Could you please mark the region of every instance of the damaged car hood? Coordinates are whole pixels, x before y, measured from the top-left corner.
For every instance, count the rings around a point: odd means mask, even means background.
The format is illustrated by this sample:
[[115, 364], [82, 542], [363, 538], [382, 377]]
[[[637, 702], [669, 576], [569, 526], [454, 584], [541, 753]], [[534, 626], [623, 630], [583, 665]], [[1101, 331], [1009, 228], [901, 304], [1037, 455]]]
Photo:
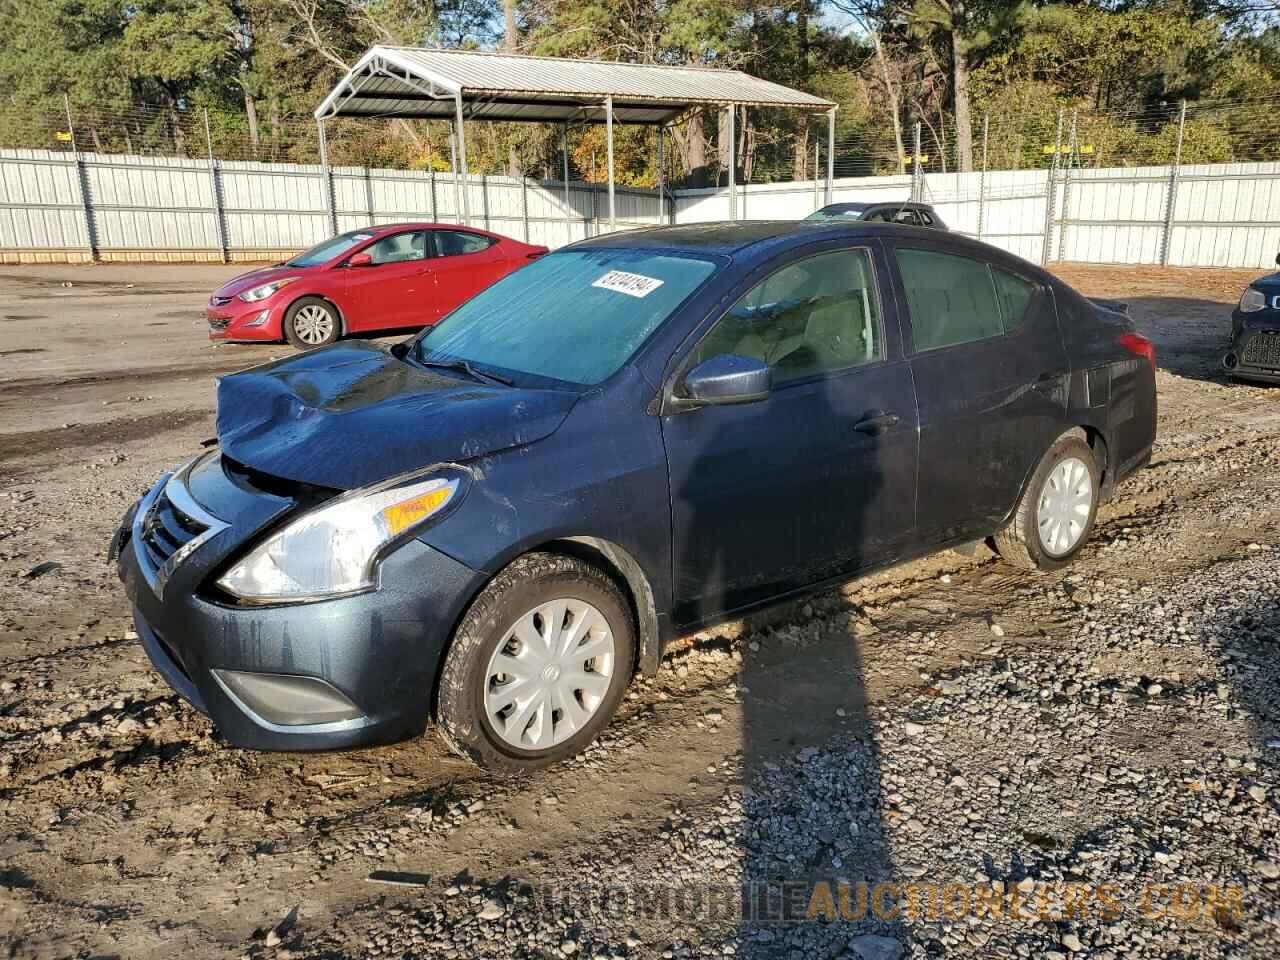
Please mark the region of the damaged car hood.
[[324, 487], [349, 489], [437, 463], [468, 460], [544, 438], [557, 429], [577, 399], [572, 392], [474, 384], [412, 365], [369, 343], [354, 340], [223, 377], [218, 382], [217, 434], [223, 451], [230, 458], [266, 474]]

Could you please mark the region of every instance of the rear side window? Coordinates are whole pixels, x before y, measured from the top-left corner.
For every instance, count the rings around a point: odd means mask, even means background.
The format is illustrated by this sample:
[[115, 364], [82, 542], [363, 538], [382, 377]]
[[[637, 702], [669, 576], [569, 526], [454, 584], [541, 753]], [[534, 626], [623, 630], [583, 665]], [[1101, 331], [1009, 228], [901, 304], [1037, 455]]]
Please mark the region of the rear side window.
[[1000, 268], [990, 267], [1002, 311], [1002, 316], [1005, 332], [1009, 333], [1019, 326], [1025, 315], [1038, 285]]
[[376, 265], [418, 260], [425, 258], [425, 231], [414, 231], [387, 236], [367, 248], [366, 252], [370, 255], [372, 263]]
[[992, 273], [987, 264], [967, 258], [916, 249], [897, 248], [895, 252], [911, 316], [913, 350], [918, 353], [978, 341], [1003, 335], [1005, 330]]
[[463, 231], [445, 230], [434, 231], [436, 250], [436, 256], [444, 257], [464, 255], [479, 252], [485, 250], [495, 242], [492, 238], [486, 236]]

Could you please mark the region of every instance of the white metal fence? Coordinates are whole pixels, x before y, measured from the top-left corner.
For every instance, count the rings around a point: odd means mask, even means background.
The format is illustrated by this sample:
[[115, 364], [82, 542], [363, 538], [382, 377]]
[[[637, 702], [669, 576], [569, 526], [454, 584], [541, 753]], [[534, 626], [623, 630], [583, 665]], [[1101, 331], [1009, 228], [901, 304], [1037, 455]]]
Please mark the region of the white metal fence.
[[[450, 173], [335, 166], [327, 179], [321, 166], [66, 153], [37, 150], [0, 150], [0, 262], [123, 260], [274, 260], [344, 229], [412, 219], [457, 222], [460, 207], [457, 183]], [[1036, 262], [1069, 261], [1214, 267], [1262, 267], [1271, 265], [1280, 246], [1280, 162], [1230, 164], [941, 173], [838, 179], [832, 186], [835, 200], [904, 200], [914, 197], [933, 203], [950, 226]], [[608, 230], [607, 199], [603, 186], [572, 183], [566, 200], [563, 183], [472, 176], [466, 185], [474, 225], [553, 247]], [[732, 219], [777, 219], [799, 219], [823, 203], [825, 183], [805, 182], [740, 186], [732, 197], [725, 189], [677, 190], [664, 207], [653, 190], [619, 189], [617, 227]]]
[[[245, 261], [277, 259], [346, 229], [407, 220], [459, 221], [460, 183], [449, 173], [334, 166], [327, 177], [321, 166], [118, 155], [72, 154], [40, 150], [0, 150], [0, 262], [87, 262], [92, 260]], [[534, 243], [557, 246], [608, 230], [608, 204], [604, 186], [576, 183], [538, 182], [511, 178], [471, 176], [466, 183], [472, 224]], [[623, 188], [616, 191], [616, 219], [619, 229], [659, 223], [661, 212], [656, 192]]]

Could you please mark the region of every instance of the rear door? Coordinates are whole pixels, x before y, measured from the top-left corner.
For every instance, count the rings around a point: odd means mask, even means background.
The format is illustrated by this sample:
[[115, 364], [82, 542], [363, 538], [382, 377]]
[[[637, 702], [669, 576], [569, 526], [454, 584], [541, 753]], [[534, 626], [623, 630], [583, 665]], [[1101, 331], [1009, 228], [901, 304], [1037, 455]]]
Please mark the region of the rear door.
[[431, 266], [435, 288], [435, 310], [432, 323], [504, 275], [509, 269], [501, 244], [496, 238], [483, 234], [460, 229], [438, 229], [430, 232], [434, 255]]
[[906, 341], [916, 385], [920, 420], [920, 464], [917, 514], [922, 540], [936, 543], [991, 534], [1009, 514], [1031, 469], [1066, 426], [1069, 368], [1051, 291], [1032, 274], [951, 252], [944, 246], [912, 241], [891, 243], [899, 302], [907, 307]]
[[434, 309], [435, 291], [433, 280], [427, 268], [427, 231], [413, 230], [388, 235], [363, 249], [373, 259], [370, 265], [344, 268], [346, 293], [346, 324], [349, 331], [392, 329], [424, 325]]
[[676, 622], [685, 626], [890, 558], [913, 533], [916, 453], [916, 417], [910, 370], [902, 355], [890, 299], [880, 296], [885, 267], [877, 244], [789, 258], [761, 270], [682, 362], [681, 375], [703, 360], [725, 353], [761, 359], [773, 368], [774, 386], [766, 400], [734, 406], [708, 406], [663, 416], [672, 498]]

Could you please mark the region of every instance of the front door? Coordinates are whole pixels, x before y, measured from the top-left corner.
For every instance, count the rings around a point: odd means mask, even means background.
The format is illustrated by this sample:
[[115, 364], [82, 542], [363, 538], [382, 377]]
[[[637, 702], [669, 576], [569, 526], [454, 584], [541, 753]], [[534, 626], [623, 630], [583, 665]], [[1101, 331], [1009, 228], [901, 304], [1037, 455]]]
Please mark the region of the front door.
[[435, 301], [434, 281], [428, 268], [427, 231], [413, 230], [387, 235], [363, 250], [373, 261], [368, 265], [346, 268], [346, 318], [348, 331], [387, 330], [425, 325], [433, 314]]
[[1012, 509], [1031, 470], [1065, 428], [1069, 371], [1052, 294], [1032, 273], [961, 256], [914, 242], [897, 244], [894, 253], [903, 298], [909, 309], [909, 339], [920, 412], [920, 462], [918, 520], [922, 539], [935, 543], [986, 536], [996, 530]]
[[688, 626], [893, 557], [913, 531], [916, 457], [916, 413], [910, 370], [901, 354], [891, 312], [884, 309], [875, 276], [884, 272], [876, 249], [860, 247], [834, 250], [772, 266], [704, 336], [681, 367], [682, 373], [713, 356], [732, 353], [763, 360], [773, 368], [773, 388], [766, 400], [734, 406], [706, 406], [663, 417], [672, 498], [676, 623]]

